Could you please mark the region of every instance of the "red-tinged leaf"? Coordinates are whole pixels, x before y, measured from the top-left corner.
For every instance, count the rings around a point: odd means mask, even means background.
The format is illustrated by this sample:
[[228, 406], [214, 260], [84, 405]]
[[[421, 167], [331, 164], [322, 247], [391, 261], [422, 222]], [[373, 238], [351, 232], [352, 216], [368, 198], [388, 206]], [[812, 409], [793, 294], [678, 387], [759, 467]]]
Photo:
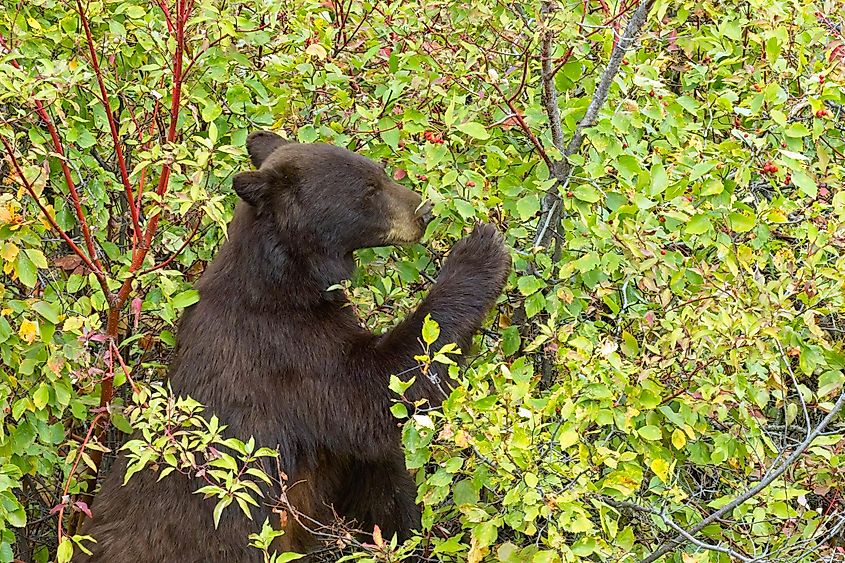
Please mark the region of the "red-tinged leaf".
[[838, 40], [833, 41], [828, 45], [831, 49], [829, 55], [829, 62], [833, 62], [834, 60], [838, 60], [843, 63], [845, 63], [845, 42]]
[[78, 255], [74, 254], [63, 256], [58, 258], [53, 261], [55, 266], [61, 269], [66, 270], [74, 270], [82, 264], [82, 259]]
[[393, 174], [394, 179], [398, 181], [399, 181], [407, 177], [407, 173], [406, 170], [402, 169], [396, 169]]
[[93, 518], [93, 515], [90, 509], [86, 503], [82, 501], [78, 501], [73, 504], [77, 509], [85, 514], [89, 518]]
[[143, 300], [137, 297], [132, 300], [131, 305], [131, 311], [133, 315], [133, 329], [137, 330], [139, 322]]
[[375, 545], [381, 548], [384, 546], [384, 542], [380, 528], [378, 525], [374, 525], [373, 534], [372, 534], [374, 541]]
[[65, 503], [61, 503], [51, 508], [50, 512], [50, 515], [53, 515], [57, 513], [61, 510], [66, 506]]

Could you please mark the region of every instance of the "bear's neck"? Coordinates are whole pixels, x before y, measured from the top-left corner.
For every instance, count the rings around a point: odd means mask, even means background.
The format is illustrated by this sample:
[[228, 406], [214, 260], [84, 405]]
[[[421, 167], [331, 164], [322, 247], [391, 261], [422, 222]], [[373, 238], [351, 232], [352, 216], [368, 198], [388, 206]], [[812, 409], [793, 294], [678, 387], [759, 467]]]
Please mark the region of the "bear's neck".
[[229, 227], [229, 238], [204, 274], [199, 288], [207, 294], [217, 294], [211, 286], [236, 287], [243, 289], [237, 295], [227, 296], [235, 306], [267, 308], [270, 304], [281, 309], [298, 309], [319, 307], [328, 304], [345, 305], [346, 299], [343, 290], [326, 291], [351, 276], [355, 266], [352, 253], [344, 254], [329, 251], [308, 240], [306, 235], [281, 237], [268, 222], [257, 220], [251, 207], [240, 204]]

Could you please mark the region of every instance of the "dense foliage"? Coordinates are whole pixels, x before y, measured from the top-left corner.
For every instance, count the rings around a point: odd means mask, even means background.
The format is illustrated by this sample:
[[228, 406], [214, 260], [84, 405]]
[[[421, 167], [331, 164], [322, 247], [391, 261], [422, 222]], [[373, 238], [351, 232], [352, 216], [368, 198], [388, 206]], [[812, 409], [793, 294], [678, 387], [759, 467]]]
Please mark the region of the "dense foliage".
[[[397, 402], [409, 467], [416, 472], [424, 514], [422, 535], [401, 547], [374, 532], [371, 544], [357, 544], [340, 531], [336, 545], [362, 560], [395, 561], [414, 551], [441, 561], [640, 561], [667, 545], [662, 561], [787, 561], [809, 556], [843, 560], [845, 426], [841, 414], [845, 361], [845, 116], [845, 8], [838, 0], [658, 1], [609, 84], [608, 97], [575, 152], [566, 148], [594, 98], [615, 46], [638, 4], [635, 0], [332, 2], [3, 0], [0, 16], [0, 179], [0, 358], [0, 561], [67, 559], [78, 521], [97, 506], [83, 492], [105, 449], [118, 447], [134, 424], [146, 438], [129, 443], [140, 470], [210, 472], [219, 510], [248, 510], [254, 481], [236, 479], [256, 457], [271, 455], [244, 436], [223, 438], [217, 421], [199, 418], [200, 406], [168, 396], [162, 386], [179, 311], [199, 299], [191, 286], [224, 237], [235, 199], [229, 177], [248, 165], [243, 146], [249, 131], [270, 127], [302, 142], [331, 142], [386, 161], [394, 178], [433, 199], [435, 218], [421, 246], [361, 251], [359, 274], [347, 291], [370, 328], [384, 330], [414, 306], [447, 249], [480, 219], [504, 230], [516, 264], [507, 291], [464, 371], [451, 368], [460, 384], [439, 412]], [[272, 523], [257, 523], [254, 544], [271, 558]], [[777, 476], [744, 502], [731, 502], [769, 476]], [[453, 357], [431, 350], [423, 365]], [[237, 455], [209, 450], [217, 442]], [[400, 401], [402, 377], [391, 384]], [[185, 440], [167, 442], [175, 428]]]

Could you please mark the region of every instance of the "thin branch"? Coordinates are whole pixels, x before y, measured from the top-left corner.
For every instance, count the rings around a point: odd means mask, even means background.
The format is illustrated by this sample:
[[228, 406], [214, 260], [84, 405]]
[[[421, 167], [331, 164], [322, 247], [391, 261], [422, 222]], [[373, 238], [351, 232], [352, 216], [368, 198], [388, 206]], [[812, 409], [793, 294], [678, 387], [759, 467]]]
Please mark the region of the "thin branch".
[[[188, 17], [193, 8], [193, 0], [177, 0], [176, 49], [174, 60], [172, 95], [170, 113], [170, 123], [166, 137], [166, 142], [171, 143], [175, 141], [180, 108], [181, 92], [183, 81], [183, 64], [185, 45], [185, 29]], [[142, 244], [142, 249], [149, 249], [153, 237], [157, 229], [161, 209], [150, 218]], [[156, 192], [160, 199], [167, 190], [172, 166], [171, 162], [166, 162], [163, 166]]]
[[202, 221], [202, 216], [200, 216], [196, 224], [181, 246], [168, 258], [161, 263], [139, 272], [138, 276], [150, 273], [166, 267], [181, 254], [184, 249], [190, 244], [198, 231]]
[[774, 340], [780, 354], [781, 359], [789, 374], [793, 384], [794, 385], [802, 407], [806, 428], [808, 432], [811, 427], [811, 424], [807, 406], [797, 380], [787, 357], [778, 338]]
[[[59, 163], [63, 173], [68, 190], [74, 205], [74, 210], [84, 238], [90, 259], [96, 267], [93, 271], [98, 272], [102, 275], [103, 267], [98, 257], [92, 236], [81, 204], [81, 200], [75, 183], [72, 178], [70, 168], [56, 127], [40, 100], [34, 99], [36, 111], [44, 123], [51, 137], [54, 148], [59, 158]], [[0, 47], [10, 52], [5, 40], [0, 35]], [[14, 58], [9, 61], [17, 70], [22, 68]], [[107, 285], [103, 290], [108, 295]]]
[[764, 490], [792, 466], [799, 457], [809, 448], [812, 443], [838, 414], [845, 404], [845, 391], [843, 391], [829, 413], [807, 437], [798, 445], [793, 453], [788, 457], [775, 469], [770, 470], [767, 475], [759, 483], [742, 494], [692, 527], [679, 537], [673, 539], [643, 559], [640, 563], [652, 563], [681, 545], [686, 541], [688, 536], [694, 536], [704, 528], [713, 522], [721, 518]]
[[[544, 213], [539, 222], [540, 227], [534, 241], [534, 246], [545, 246], [551, 234], [550, 225], [556, 224], [560, 217], [560, 207], [557, 203], [559, 187], [567, 184], [572, 170], [567, 158], [578, 152], [583, 142], [585, 129], [594, 125], [600, 110], [606, 102], [611, 85], [620, 68], [625, 54], [638, 38], [655, 0], [642, 0], [628, 22], [624, 32], [614, 47], [608, 63], [586, 112], [576, 129], [571, 140], [563, 151], [563, 159], [557, 168], [556, 183], [547, 193], [543, 202]], [[560, 125], [559, 117], [555, 119], [557, 105], [550, 107], [549, 97], [545, 97], [546, 107], [553, 128]]]
[[707, 543], [697, 539], [690, 535], [684, 530], [670, 517], [663, 512], [659, 511], [628, 501], [617, 501], [608, 497], [601, 497], [601, 501], [616, 509], [628, 509], [657, 516], [668, 526], [687, 539], [691, 543], [702, 549], [726, 554], [734, 559], [747, 563], [755, 561], [731, 549], [716, 545]]
[[133, 248], [140, 239], [141, 231], [139, 220], [139, 211], [136, 207], [132, 186], [130, 182], [119, 133], [115, 118], [111, 109], [101, 67], [100, 67], [87, 17], [80, 0], [76, 0], [77, 11], [83, 26], [92, 66], [100, 91], [100, 96], [110, 129], [111, 136], [113, 141], [122, 183], [125, 191], [133, 227]]
[[[554, 32], [550, 29], [549, 22], [553, 9], [551, 0], [544, 0], [541, 5], [543, 33], [541, 44], [541, 59], [543, 92], [542, 101], [547, 113], [551, 130], [553, 144], [562, 154], [564, 150], [564, 139], [558, 103], [558, 98], [554, 78], [552, 61]], [[555, 162], [555, 170], [550, 171], [558, 178], [557, 169], [561, 163]]]
[[[106, 411], [101, 411], [95, 416], [90, 425], [87, 433], [80, 445], [76, 454], [76, 457], [64, 485], [62, 499], [62, 503], [59, 508], [57, 528], [58, 532], [58, 543], [62, 542], [63, 535], [64, 531], [63, 526], [63, 521], [64, 511], [66, 507], [65, 499], [67, 499], [73, 476], [76, 472], [79, 463], [83, 458], [85, 450], [91, 439], [94, 431], [101, 419], [107, 415]], [[73, 530], [70, 534], [73, 535]]]
[[96, 267], [85, 253], [59, 225], [46, 207], [41, 201], [30, 182], [25, 177], [12, 147], [4, 137], [0, 137], [0, 141], [4, 146], [12, 165], [26, 190], [36, 203], [47, 221], [50, 225], [68, 245], [71, 249], [95, 275], [99, 281], [102, 276], [102, 283], [106, 283], [102, 273]]
[[491, 81], [491, 85], [505, 102], [514, 117], [522, 130], [532, 143], [540, 156], [551, 170], [553, 163], [546, 153], [542, 145], [525, 121], [522, 115], [515, 106], [512, 100], [507, 97], [501, 89], [495, 82]]

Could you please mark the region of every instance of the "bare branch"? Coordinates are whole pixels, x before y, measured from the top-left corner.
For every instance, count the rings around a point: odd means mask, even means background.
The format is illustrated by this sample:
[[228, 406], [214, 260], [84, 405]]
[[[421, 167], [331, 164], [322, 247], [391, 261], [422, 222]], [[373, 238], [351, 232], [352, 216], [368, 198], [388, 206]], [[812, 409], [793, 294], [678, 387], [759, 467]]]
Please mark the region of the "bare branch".
[[[546, 246], [551, 232], [549, 226], [557, 223], [560, 217], [558, 189], [568, 183], [572, 170], [567, 158], [577, 153], [583, 142], [585, 129], [594, 125], [600, 110], [606, 102], [610, 87], [620, 68], [625, 54], [638, 38], [652, 6], [655, 0], [642, 0], [632, 15], [623, 33], [616, 44], [584, 117], [579, 123], [571, 140], [563, 151], [563, 159], [555, 166], [557, 183], [547, 192], [543, 202], [543, 214], [540, 218], [538, 232], [534, 241], [534, 246]], [[551, 99], [547, 91], [549, 85], [553, 93], [553, 74], [547, 77], [546, 62], [545, 57], [543, 61], [544, 89], [544, 102], [549, 116], [554, 138], [556, 128], [561, 128], [555, 93], [553, 108]], [[544, 38], [543, 45], [544, 53], [547, 47], [551, 52], [551, 38]], [[560, 139], [562, 145], [562, 131]]]
[[736, 560], [746, 563], [752, 563], [754, 560], [731, 549], [716, 545], [704, 542], [693, 537], [682, 528], [670, 517], [663, 512], [639, 505], [635, 503], [626, 501], [617, 501], [608, 497], [602, 497], [601, 501], [617, 509], [624, 508], [646, 513], [654, 515], [660, 518], [666, 525], [674, 530], [692, 544], [702, 549], [726, 554]]
[[845, 391], [843, 391], [829, 413], [807, 437], [796, 447], [795, 451], [778, 466], [770, 470], [765, 477], [756, 485], [704, 519], [700, 522], [666, 544], [643, 559], [640, 563], [652, 563], [683, 544], [689, 537], [693, 537], [705, 527], [729, 513], [734, 509], [766, 489], [769, 485], [783, 474], [809, 447], [812, 443], [838, 414], [845, 403]]
[[[543, 0], [541, 7], [543, 33], [541, 43], [541, 55], [543, 94], [542, 101], [549, 119], [553, 144], [562, 153], [564, 149], [564, 136], [561, 123], [556, 87], [554, 81], [554, 70], [552, 64], [553, 45], [554, 33], [548, 26], [548, 20], [553, 9], [551, 0]], [[559, 168], [560, 162], [556, 162], [554, 168]], [[553, 176], [558, 177], [553, 169]]]

